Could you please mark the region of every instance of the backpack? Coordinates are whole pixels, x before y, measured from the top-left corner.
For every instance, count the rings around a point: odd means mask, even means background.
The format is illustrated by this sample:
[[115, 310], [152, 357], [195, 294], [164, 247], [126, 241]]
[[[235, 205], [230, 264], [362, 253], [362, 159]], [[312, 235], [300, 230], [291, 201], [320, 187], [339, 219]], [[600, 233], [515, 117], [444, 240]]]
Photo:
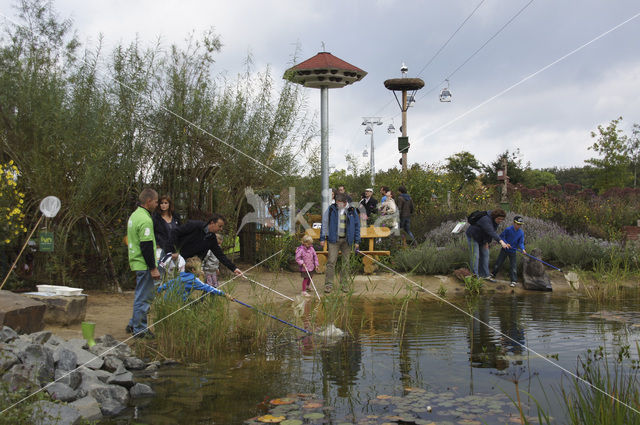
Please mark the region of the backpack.
[[467, 218], [467, 220], [470, 225], [474, 225], [483, 217], [487, 215], [487, 211], [474, 210]]

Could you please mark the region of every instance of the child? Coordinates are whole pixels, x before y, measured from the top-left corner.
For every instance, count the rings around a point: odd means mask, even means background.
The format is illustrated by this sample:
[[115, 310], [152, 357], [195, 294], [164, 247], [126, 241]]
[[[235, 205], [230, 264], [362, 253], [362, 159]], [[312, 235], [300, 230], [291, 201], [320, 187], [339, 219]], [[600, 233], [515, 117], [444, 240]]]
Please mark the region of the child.
[[510, 275], [511, 281], [510, 286], [515, 288], [517, 281], [517, 274], [516, 249], [520, 250], [524, 253], [526, 253], [524, 245], [524, 233], [521, 227], [524, 222], [521, 216], [515, 216], [513, 225], [506, 228], [500, 235], [500, 239], [504, 241], [512, 247], [504, 249], [506, 248], [501, 249], [499, 256], [494, 266], [491, 277], [494, 278], [507, 257], [509, 257], [510, 263]]
[[167, 282], [158, 288], [158, 293], [166, 290], [181, 296], [186, 303], [190, 294], [194, 290], [198, 290], [223, 296], [226, 294], [211, 286], [204, 283], [199, 279], [202, 277], [201, 260], [197, 257], [192, 257], [186, 260], [185, 271], [181, 272], [178, 277]]
[[[215, 256], [211, 250], [209, 250], [206, 255], [203, 262], [202, 269], [205, 275], [205, 280], [206, 284], [210, 285], [217, 288], [218, 286], [219, 262], [218, 258]], [[221, 234], [215, 234], [219, 245], [221, 246], [223, 238]]]
[[313, 276], [315, 269], [319, 266], [318, 257], [312, 245], [313, 241], [312, 237], [306, 234], [302, 239], [302, 244], [296, 249], [295, 260], [299, 265], [301, 274], [303, 279], [302, 286], [302, 295], [307, 297], [311, 295], [306, 291], [311, 282], [311, 276]]

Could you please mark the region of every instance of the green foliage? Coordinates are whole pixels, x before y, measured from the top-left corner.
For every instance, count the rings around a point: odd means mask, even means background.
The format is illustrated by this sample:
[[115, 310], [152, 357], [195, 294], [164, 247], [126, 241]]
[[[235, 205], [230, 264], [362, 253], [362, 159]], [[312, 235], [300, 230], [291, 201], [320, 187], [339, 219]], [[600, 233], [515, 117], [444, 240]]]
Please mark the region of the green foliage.
[[632, 175], [630, 170], [631, 160], [631, 143], [628, 138], [618, 126], [622, 120], [622, 116], [611, 121], [607, 127], [600, 125], [597, 128], [597, 132], [592, 132], [590, 137], [598, 139], [588, 148], [599, 154], [603, 158], [592, 158], [584, 161], [596, 167], [596, 175], [595, 188], [601, 191], [614, 187], [625, 187], [631, 180]]
[[[41, 400], [45, 400], [50, 401], [50, 398], [44, 390], [32, 395], [33, 391], [26, 388], [19, 389], [9, 388], [9, 384], [5, 382], [0, 382], [0, 409], [3, 413], [0, 416], [0, 425], [28, 424], [33, 423], [32, 415], [41, 416], [39, 409], [34, 412], [34, 409], [37, 409], [34, 403]], [[16, 407], [9, 407], [17, 403]], [[22, 400], [26, 397], [29, 397], [25, 400]]]
[[524, 173], [525, 167], [523, 167], [519, 148], [512, 152], [511, 153], [508, 149], [502, 153], [489, 165], [484, 165], [484, 171], [483, 182], [485, 185], [490, 184], [495, 184], [497, 181], [497, 170], [503, 169], [503, 159], [507, 158], [507, 174], [509, 178], [509, 182], [512, 184], [522, 183], [524, 179]]
[[471, 296], [478, 295], [480, 294], [484, 285], [483, 279], [473, 275], [464, 277], [464, 282], [465, 292]]
[[468, 259], [467, 246], [466, 242], [461, 239], [452, 241], [443, 247], [437, 247], [432, 241], [427, 241], [414, 248], [392, 252], [393, 262], [399, 271], [412, 271], [416, 273], [432, 275], [435, 274], [447, 274], [458, 268], [467, 264]]
[[0, 165], [0, 246], [8, 245], [17, 240], [27, 230], [23, 223], [25, 215], [23, 211], [25, 195], [17, 189], [17, 181], [20, 174], [18, 169], [11, 159], [8, 163]]
[[476, 173], [480, 171], [481, 165], [475, 157], [474, 155], [466, 151], [462, 151], [451, 156], [446, 159], [447, 162], [445, 166], [446, 170], [451, 174], [454, 179], [458, 181], [461, 186], [469, 182], [473, 182], [476, 177]]
[[545, 186], [549, 186], [558, 184], [558, 181], [553, 173], [547, 171], [532, 169], [526, 169], [523, 173], [523, 183], [526, 187], [531, 188], [539, 188]]

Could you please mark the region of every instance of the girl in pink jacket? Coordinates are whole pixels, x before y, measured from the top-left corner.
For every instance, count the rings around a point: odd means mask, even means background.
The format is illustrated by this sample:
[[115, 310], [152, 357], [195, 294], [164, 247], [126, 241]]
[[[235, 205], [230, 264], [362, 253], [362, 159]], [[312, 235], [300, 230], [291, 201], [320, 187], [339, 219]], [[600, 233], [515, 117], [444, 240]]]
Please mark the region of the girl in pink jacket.
[[301, 275], [303, 279], [302, 286], [302, 295], [307, 297], [311, 295], [306, 291], [311, 282], [311, 276], [313, 276], [315, 269], [319, 266], [318, 257], [312, 245], [313, 240], [311, 236], [305, 235], [302, 239], [302, 244], [296, 249], [295, 260], [299, 264]]

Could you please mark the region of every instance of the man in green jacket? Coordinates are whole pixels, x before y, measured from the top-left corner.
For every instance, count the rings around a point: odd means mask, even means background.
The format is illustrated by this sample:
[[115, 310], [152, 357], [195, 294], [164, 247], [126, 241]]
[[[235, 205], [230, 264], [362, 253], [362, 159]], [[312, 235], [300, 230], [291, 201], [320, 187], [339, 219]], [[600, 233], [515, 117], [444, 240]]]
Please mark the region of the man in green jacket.
[[155, 255], [156, 249], [156, 244], [151, 213], [155, 210], [158, 204], [158, 195], [155, 190], [148, 188], [142, 190], [139, 196], [139, 206], [131, 215], [128, 221], [127, 231], [129, 264], [132, 271], [136, 272], [136, 284], [133, 307], [133, 314], [125, 330], [129, 333], [133, 333], [136, 338], [151, 338], [155, 337], [147, 327], [147, 316], [154, 293], [154, 280], [158, 280], [160, 276]]

